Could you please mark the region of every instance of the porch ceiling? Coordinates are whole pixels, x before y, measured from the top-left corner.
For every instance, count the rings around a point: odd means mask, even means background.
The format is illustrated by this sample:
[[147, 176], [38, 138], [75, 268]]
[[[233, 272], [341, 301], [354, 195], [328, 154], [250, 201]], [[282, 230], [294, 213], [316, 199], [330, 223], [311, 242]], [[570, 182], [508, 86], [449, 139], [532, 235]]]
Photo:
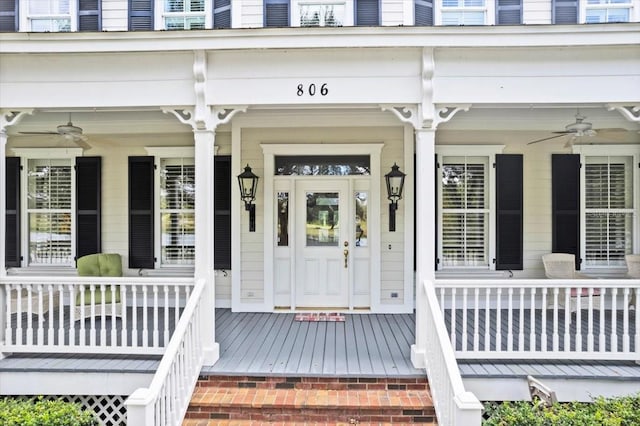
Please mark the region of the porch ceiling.
[[[495, 132], [519, 132], [516, 138], [510, 137], [509, 142], [520, 141], [524, 144], [528, 141], [549, 136], [555, 131], [563, 131], [566, 125], [574, 122], [577, 109], [595, 129], [623, 129], [627, 131], [607, 132], [607, 136], [584, 137], [582, 143], [640, 143], [640, 123], [629, 121], [616, 111], [608, 111], [604, 105], [558, 105], [473, 105], [469, 111], [457, 113], [449, 122], [443, 123], [438, 127], [438, 143], [501, 143], [495, 137]], [[8, 135], [16, 141], [37, 140], [53, 140], [57, 135], [23, 135], [19, 132], [55, 130], [58, 125], [68, 123], [71, 112], [72, 124], [84, 128], [84, 135], [131, 134], [166, 134], [191, 132], [190, 126], [180, 123], [172, 114], [164, 114], [160, 110], [140, 109], [83, 109], [66, 110], [37, 110], [31, 115], [27, 115], [17, 125], [8, 127]], [[304, 128], [304, 121], [290, 120], [293, 115], [297, 118], [310, 117], [317, 126], [366, 125], [358, 120], [364, 117], [382, 125], [396, 125], [401, 123], [392, 114], [382, 111], [378, 105], [325, 106], [286, 106], [250, 107], [247, 113], [236, 116], [243, 120], [254, 119], [267, 122], [276, 117], [286, 118]], [[231, 129], [228, 124], [218, 129], [223, 131]]]

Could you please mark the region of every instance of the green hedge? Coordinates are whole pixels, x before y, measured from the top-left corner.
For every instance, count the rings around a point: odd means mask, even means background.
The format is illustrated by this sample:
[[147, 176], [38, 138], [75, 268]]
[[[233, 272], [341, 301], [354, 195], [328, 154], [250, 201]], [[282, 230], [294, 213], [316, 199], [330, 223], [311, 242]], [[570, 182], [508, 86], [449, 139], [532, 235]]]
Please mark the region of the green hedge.
[[557, 403], [550, 407], [544, 406], [540, 401], [528, 402], [505, 402], [500, 404], [490, 403], [485, 404], [485, 420], [482, 425], [489, 426], [557, 426], [635, 426], [640, 425], [640, 393], [639, 395], [607, 399], [600, 397], [589, 403]]
[[92, 411], [83, 411], [79, 405], [62, 401], [63, 400], [52, 401], [48, 401], [40, 399], [34, 400], [27, 400], [6, 398], [0, 401], [0, 425], [7, 426], [96, 426], [99, 424]]

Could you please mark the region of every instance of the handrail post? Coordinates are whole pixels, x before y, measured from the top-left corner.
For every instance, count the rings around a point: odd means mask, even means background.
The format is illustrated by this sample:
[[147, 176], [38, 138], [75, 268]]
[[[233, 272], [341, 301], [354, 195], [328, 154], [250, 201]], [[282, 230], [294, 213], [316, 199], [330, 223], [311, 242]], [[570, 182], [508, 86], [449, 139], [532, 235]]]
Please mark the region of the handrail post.
[[139, 388], [133, 392], [125, 402], [127, 413], [127, 424], [131, 425], [146, 426], [154, 426], [154, 400], [149, 389], [147, 388]]
[[473, 393], [467, 391], [454, 397], [454, 401], [457, 408], [456, 413], [456, 425], [465, 426], [480, 426], [482, 419], [482, 405]]

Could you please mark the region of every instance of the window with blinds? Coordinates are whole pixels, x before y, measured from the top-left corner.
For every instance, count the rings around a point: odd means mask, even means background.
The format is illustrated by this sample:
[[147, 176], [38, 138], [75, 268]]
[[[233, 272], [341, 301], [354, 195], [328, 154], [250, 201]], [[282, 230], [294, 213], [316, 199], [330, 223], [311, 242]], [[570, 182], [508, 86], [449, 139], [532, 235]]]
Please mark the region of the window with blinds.
[[489, 213], [489, 194], [488, 157], [444, 157], [442, 167], [441, 198], [442, 202], [440, 223], [442, 227], [442, 246], [441, 261], [443, 267], [488, 267]]
[[29, 0], [28, 5], [28, 19], [31, 31], [38, 32], [66, 32], [71, 31], [72, 8], [70, 0]]
[[587, 0], [585, 8], [585, 23], [600, 23], [623, 22], [629, 22], [630, 20], [632, 4], [631, 0]]
[[585, 238], [586, 266], [625, 266], [625, 255], [633, 252], [632, 242], [633, 230], [633, 187], [632, 157], [586, 157], [585, 174]]
[[69, 265], [73, 264], [72, 243], [73, 216], [72, 191], [73, 185], [71, 159], [30, 159], [28, 163], [27, 188], [28, 194], [27, 208], [29, 232], [28, 231], [29, 259], [29, 265]]
[[166, 30], [180, 30], [205, 29], [206, 14], [205, 9], [205, 0], [165, 0], [164, 5], [164, 26]]
[[442, 0], [441, 15], [441, 19], [442, 25], [484, 25], [486, 20], [486, 9], [485, 0]]
[[177, 265], [193, 265], [195, 260], [195, 168], [193, 158], [178, 158], [174, 159], [160, 159], [160, 225], [161, 229], [160, 248], [161, 253], [160, 258], [162, 266]]

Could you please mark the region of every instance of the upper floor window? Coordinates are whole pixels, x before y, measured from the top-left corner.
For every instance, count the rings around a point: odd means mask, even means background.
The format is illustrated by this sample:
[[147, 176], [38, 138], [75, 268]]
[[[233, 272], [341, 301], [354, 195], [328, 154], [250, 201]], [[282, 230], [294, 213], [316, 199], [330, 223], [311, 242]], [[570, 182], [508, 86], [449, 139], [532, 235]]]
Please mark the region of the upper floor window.
[[[101, 0], [28, 0], [19, 4], [19, 11], [20, 20], [15, 20], [19, 25], [20, 31], [43, 32], [95, 31], [101, 30]], [[13, 2], [9, 2], [8, 6], [12, 6]]]
[[168, 30], [177, 30], [204, 29], [207, 14], [205, 8], [205, 0], [164, 0], [162, 15], [162, 28]]
[[587, 0], [585, 7], [585, 23], [627, 22], [631, 21], [630, 20], [632, 5], [632, 0]]
[[380, 0], [264, 0], [264, 27], [285, 27], [289, 26], [300, 27], [335, 26], [350, 26], [354, 25], [373, 26], [380, 24]]
[[487, 11], [486, 0], [442, 0], [441, 9], [441, 25], [484, 25], [486, 22]]
[[189, 30], [227, 28], [231, 28], [231, 0], [129, 0], [128, 19], [128, 27], [130, 31], [171, 30]]

